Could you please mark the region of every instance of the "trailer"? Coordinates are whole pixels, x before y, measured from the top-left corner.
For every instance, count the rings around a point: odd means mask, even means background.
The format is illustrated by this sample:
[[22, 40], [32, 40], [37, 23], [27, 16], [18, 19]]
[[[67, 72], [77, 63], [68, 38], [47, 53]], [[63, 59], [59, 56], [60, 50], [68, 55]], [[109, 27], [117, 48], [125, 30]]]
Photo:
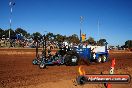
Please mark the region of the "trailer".
[[105, 46], [86, 46], [88, 47], [78, 46], [74, 47], [73, 49], [66, 54], [64, 61], [65, 65], [78, 65], [78, 64], [80, 60], [81, 59], [87, 63], [88, 64], [92, 63], [93, 62], [101, 63], [102, 62], [103, 63], [108, 61], [109, 57], [109, 53], [107, 49], [107, 45]]

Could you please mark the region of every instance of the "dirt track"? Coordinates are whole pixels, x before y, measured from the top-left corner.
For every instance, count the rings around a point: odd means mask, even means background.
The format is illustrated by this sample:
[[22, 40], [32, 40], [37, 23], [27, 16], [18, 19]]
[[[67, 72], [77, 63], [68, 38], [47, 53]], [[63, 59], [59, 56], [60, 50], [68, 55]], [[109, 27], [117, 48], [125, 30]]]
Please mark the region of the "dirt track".
[[[78, 71], [78, 67], [80, 66], [64, 66], [48, 66], [47, 69], [39, 69], [39, 67], [35, 65], [32, 65], [32, 61], [35, 56], [35, 53], [19, 54], [6, 54], [9, 53], [10, 52], [6, 51], [7, 53], [3, 54], [0, 53], [0, 88], [15, 88], [13, 87], [20, 88], [18, 87], [23, 88], [100, 88], [103, 86], [100, 84], [93, 84], [81, 86], [75, 86], [76, 83], [73, 82], [75, 78], [79, 75]], [[132, 75], [132, 53], [110, 53], [110, 58], [116, 58], [116, 62], [115, 73], [123, 74], [128, 73]], [[93, 64], [89, 66], [83, 66], [87, 74], [98, 74], [102, 73], [100, 72], [109, 73], [110, 65], [111, 65], [110, 60], [109, 62], [98, 64]], [[114, 84], [112, 88], [118, 88], [116, 87], [125, 88], [132, 88], [132, 83], [128, 84], [121, 84], [123, 85]], [[4, 51], [2, 50], [0, 51], [0, 52]]]

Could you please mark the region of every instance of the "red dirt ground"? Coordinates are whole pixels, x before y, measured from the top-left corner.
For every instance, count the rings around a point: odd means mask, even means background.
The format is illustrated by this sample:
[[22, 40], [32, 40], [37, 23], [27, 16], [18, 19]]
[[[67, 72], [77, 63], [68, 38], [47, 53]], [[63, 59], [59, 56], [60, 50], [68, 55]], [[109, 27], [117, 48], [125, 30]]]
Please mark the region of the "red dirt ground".
[[[31, 51], [29, 50], [27, 51], [31, 53], [28, 53], [24, 54], [24, 53], [26, 50], [20, 52], [23, 54], [17, 53], [19, 54], [15, 54], [7, 49], [8, 50], [0, 50], [0, 88], [106, 88], [99, 84], [92, 84], [81, 86], [76, 85], [76, 84], [74, 81], [79, 74], [78, 71], [78, 67], [80, 66], [64, 66], [66, 65], [58, 66], [47, 66], [47, 68], [45, 69], [38, 69], [40, 68], [36, 65], [32, 65], [32, 61], [36, 54]], [[132, 75], [132, 53], [128, 52], [124, 53], [112, 53], [111, 51], [110, 56], [110, 58], [116, 58], [115, 73], [123, 74], [127, 73], [131, 75]], [[87, 74], [100, 74], [101, 72], [108, 73], [111, 65], [111, 61], [108, 62], [99, 64], [95, 63], [94, 63], [89, 66], [83, 65], [85, 66], [83, 66]], [[113, 87], [111, 88], [132, 88], [132, 83], [128, 84], [113, 84]]]

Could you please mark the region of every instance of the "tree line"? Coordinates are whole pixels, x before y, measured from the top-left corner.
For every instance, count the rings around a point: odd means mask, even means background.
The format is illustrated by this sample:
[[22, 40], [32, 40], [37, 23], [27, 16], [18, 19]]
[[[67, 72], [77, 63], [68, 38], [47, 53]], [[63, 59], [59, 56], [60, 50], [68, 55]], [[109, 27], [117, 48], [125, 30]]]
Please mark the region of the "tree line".
[[[26, 38], [38, 39], [41, 40], [43, 35], [44, 34], [42, 34], [38, 32], [33, 33], [31, 34], [29, 33], [25, 30], [21, 28], [17, 28], [16, 30], [11, 29], [4, 30], [0, 28], [0, 39], [4, 37], [7, 38], [9, 38], [9, 30], [10, 30], [10, 34], [12, 39], [15, 35], [16, 37], [16, 34], [21, 34]], [[69, 36], [58, 34], [54, 34], [50, 32], [49, 32], [45, 35], [47, 39], [47, 40], [61, 42], [68, 41], [70, 43], [74, 43], [79, 44], [80, 42], [79, 36], [76, 34], [71, 35]], [[105, 45], [106, 41], [106, 39], [100, 39], [99, 41], [95, 41], [93, 37], [88, 37], [90, 38], [86, 39], [87, 40], [82, 43], [85, 43], [93, 45]]]
[[9, 30], [10, 30], [10, 34], [12, 38], [13, 37], [17, 35], [15, 34], [21, 34], [26, 37], [29, 37], [30, 35], [30, 33], [29, 33], [25, 30], [21, 28], [17, 28], [16, 30], [10, 29], [5, 30], [4, 30], [0, 28], [0, 38], [9, 38]]

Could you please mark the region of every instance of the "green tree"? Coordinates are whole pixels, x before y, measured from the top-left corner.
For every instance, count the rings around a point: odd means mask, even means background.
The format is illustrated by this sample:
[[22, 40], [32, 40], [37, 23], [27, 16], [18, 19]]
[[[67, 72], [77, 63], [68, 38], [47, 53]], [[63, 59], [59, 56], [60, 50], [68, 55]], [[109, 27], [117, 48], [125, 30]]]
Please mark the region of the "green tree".
[[125, 43], [125, 47], [128, 48], [132, 48], [132, 40], [127, 40]]
[[88, 44], [93, 45], [96, 43], [96, 42], [93, 37], [89, 37], [86, 41]]
[[52, 41], [54, 38], [54, 34], [50, 32], [46, 34], [47, 39]]
[[14, 37], [15, 35], [15, 34], [14, 30], [10, 29], [9, 29], [8, 29], [4, 31], [4, 34], [6, 38], [9, 38], [9, 30], [10, 30], [10, 37]]
[[33, 39], [38, 39], [39, 37], [39, 39], [43, 36], [38, 32], [36, 32], [32, 34]]
[[27, 37], [28, 35], [27, 31], [21, 28], [17, 28], [15, 31], [16, 34], [22, 34], [22, 35]]
[[3, 31], [0, 27], [0, 37], [1, 39], [4, 34], [4, 29]]
[[54, 40], [59, 42], [63, 42], [65, 39], [65, 37], [59, 34], [57, 34], [56, 36], [55, 34], [55, 39]]
[[67, 38], [70, 43], [77, 43], [78, 44], [80, 42], [78, 36], [75, 34], [72, 35]]
[[31, 36], [30, 33], [27, 33], [25, 37], [28, 38], [32, 37]]
[[97, 41], [97, 45], [104, 46], [106, 42], [106, 39], [99, 39], [101, 40]]

